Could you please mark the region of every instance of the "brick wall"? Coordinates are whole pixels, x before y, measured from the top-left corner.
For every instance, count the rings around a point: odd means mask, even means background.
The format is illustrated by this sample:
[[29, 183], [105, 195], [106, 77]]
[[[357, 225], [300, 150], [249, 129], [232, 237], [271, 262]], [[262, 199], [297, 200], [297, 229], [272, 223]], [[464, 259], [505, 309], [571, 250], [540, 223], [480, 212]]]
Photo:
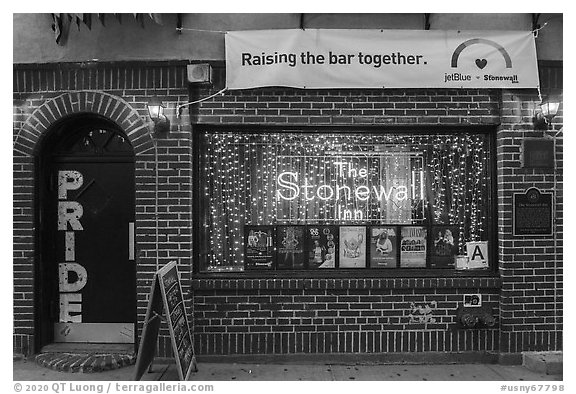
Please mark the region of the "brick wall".
[[34, 332], [34, 296], [33, 292], [34, 280], [33, 269], [34, 257], [34, 216], [33, 203], [34, 181], [33, 173], [34, 169], [33, 157], [20, 157], [14, 156], [13, 162], [13, 265], [14, 287], [13, 291], [14, 325], [14, 349], [28, 355], [34, 348], [33, 336]]
[[[169, 105], [168, 114], [173, 125], [168, 135], [151, 135], [155, 153], [136, 155], [136, 174], [138, 271], [138, 316], [140, 329], [145, 310], [150, 281], [158, 263], [178, 259], [184, 282], [184, 291], [191, 290], [193, 301], [192, 310], [196, 351], [200, 354], [335, 352], [497, 351], [511, 353], [532, 349], [560, 349], [562, 345], [562, 195], [562, 134], [557, 139], [557, 171], [523, 170], [517, 164], [522, 137], [541, 136], [542, 132], [534, 133], [530, 118], [538, 95], [530, 91], [503, 91], [495, 89], [418, 89], [310, 90], [268, 88], [229, 92], [184, 109], [180, 117], [176, 117], [175, 105], [214, 94], [224, 86], [224, 68], [215, 64], [215, 85], [186, 85], [183, 64], [113, 64], [97, 65], [14, 67], [14, 136], [25, 147], [14, 154], [14, 347], [16, 351], [30, 351], [33, 334], [34, 228], [34, 144], [23, 131], [32, 114], [48, 100], [64, 92], [102, 92], [120, 97], [146, 122], [145, 103], [151, 95], [157, 94]], [[290, 279], [210, 278], [199, 275], [191, 281], [192, 255], [190, 235], [192, 230], [191, 132], [195, 125], [271, 125], [308, 126], [312, 125], [363, 126], [493, 126], [497, 131], [498, 237], [499, 273], [491, 277], [443, 277]], [[511, 237], [512, 193], [534, 186], [547, 190], [553, 189], [556, 185], [556, 238]], [[481, 292], [489, 304], [499, 311], [497, 327], [491, 329], [462, 330], [455, 322], [455, 310], [463, 294]], [[413, 306], [429, 306], [435, 322], [422, 323], [411, 321], [410, 314], [414, 316]], [[165, 330], [159, 344], [158, 355], [172, 354]], [[543, 72], [549, 84], [562, 84], [557, 72]], [[544, 133], [553, 137], [562, 126], [562, 114], [555, 119], [554, 130]]]
[[[191, 261], [190, 223], [191, 219], [191, 154], [190, 121], [187, 116], [175, 117], [177, 104], [188, 100], [185, 65], [169, 63], [147, 64], [101, 64], [15, 66], [13, 71], [14, 109], [14, 239], [14, 352], [29, 354], [38, 349], [39, 344], [34, 345], [34, 281], [40, 278], [34, 278], [36, 252], [34, 238], [37, 223], [34, 192], [35, 176], [34, 157], [40, 154], [39, 143], [55, 121], [73, 113], [94, 112], [113, 120], [126, 132], [135, 150], [136, 158], [136, 239], [138, 330], [142, 327], [151, 280], [158, 266], [177, 259], [186, 292], [189, 288]], [[146, 102], [152, 95], [158, 95], [168, 107], [166, 112], [172, 122], [169, 134], [155, 134], [147, 116]], [[166, 356], [166, 338], [161, 338], [158, 354]]]
[[[531, 120], [535, 109], [540, 101], [537, 92], [516, 91], [510, 90], [502, 93], [502, 122], [497, 133], [498, 201], [499, 221], [498, 225], [500, 265], [499, 269], [502, 280], [500, 323], [502, 332], [501, 349], [502, 353], [513, 353], [525, 350], [562, 350], [563, 310], [563, 194], [562, 190], [563, 174], [563, 136], [560, 131], [563, 123], [562, 108], [548, 131], [535, 130]], [[546, 193], [554, 192], [554, 235], [545, 237], [513, 236], [513, 193], [524, 193], [529, 187], [535, 187]], [[555, 162], [557, 169], [524, 169], [520, 165], [521, 145], [523, 138], [556, 138]], [[561, 72], [548, 69], [542, 73], [542, 94], [552, 91], [558, 92], [562, 87]]]
[[[348, 288], [347, 282], [335, 279], [334, 290], [311, 290], [305, 286], [294, 288], [291, 282], [284, 287], [257, 280], [250, 285], [234, 280], [215, 282], [194, 281], [194, 321], [197, 351], [203, 354], [251, 353], [334, 352], [422, 351], [431, 350], [458, 351], [479, 350], [515, 353], [524, 350], [562, 349], [561, 305], [562, 289], [562, 221], [556, 220], [556, 239], [514, 239], [511, 235], [511, 193], [533, 187], [550, 190], [557, 181], [556, 217], [562, 212], [561, 178], [562, 160], [562, 141], [558, 141], [556, 178], [552, 172], [518, 170], [519, 148], [522, 138], [534, 135], [531, 119], [536, 98], [534, 92], [522, 95], [488, 89], [303, 90], [276, 88], [265, 88], [241, 91], [232, 91], [191, 107], [192, 123], [204, 124], [285, 125], [305, 127], [311, 125], [394, 126], [497, 125], [498, 209], [499, 268], [503, 287], [500, 301], [500, 285], [468, 286], [456, 279], [456, 287], [436, 286], [446, 278], [429, 278], [431, 286], [416, 288], [416, 279], [403, 279], [414, 285], [402, 288], [397, 280], [380, 280], [376, 286]], [[502, 331], [462, 330], [455, 324], [455, 308], [466, 292], [480, 292], [491, 302], [502, 303], [499, 319]], [[414, 328], [409, 324], [410, 302], [428, 306], [433, 299], [436, 303], [437, 324]], [[562, 70], [541, 67], [542, 87], [561, 88]], [[195, 99], [213, 94], [224, 86], [224, 70], [216, 68], [214, 89], [199, 87], [190, 91]], [[401, 346], [415, 336], [423, 340], [422, 344]], [[556, 118], [555, 131], [562, 126], [562, 114]]]
[[[190, 112], [193, 123], [206, 124], [240, 124], [297, 125], [305, 126], [314, 125], [343, 125], [347, 126], [378, 125], [428, 125], [432, 126], [451, 125], [495, 125], [499, 123], [500, 90], [464, 89], [397, 89], [329, 90], [265, 88], [236, 91], [229, 91], [210, 100], [191, 106]], [[207, 97], [224, 87], [224, 70], [217, 67], [214, 71], [214, 80], [215, 88], [211, 89], [200, 86], [191, 90], [193, 98]]]
[[[466, 293], [482, 293], [485, 301], [498, 315], [499, 281], [495, 278], [406, 278], [399, 279], [263, 279], [193, 280], [195, 347], [199, 354], [304, 353], [358, 352], [495, 351], [499, 348], [498, 328], [462, 330], [456, 320], [456, 310]], [[207, 125], [303, 126], [317, 125], [354, 126], [458, 126], [462, 127], [496, 125], [499, 121], [501, 95], [498, 90], [420, 89], [309, 90], [276, 88], [264, 88], [240, 91], [230, 91], [190, 108], [192, 123]], [[216, 68], [213, 89], [200, 86], [191, 90], [193, 98], [207, 97], [223, 88], [224, 70]], [[432, 311], [427, 324], [419, 322], [421, 315], [411, 308], [428, 306]]]
[[[483, 302], [497, 313], [499, 298], [498, 294], [499, 280], [495, 278], [372, 278], [366, 279], [258, 279], [233, 280], [205, 279], [193, 280], [194, 294], [194, 320], [196, 337], [195, 346], [198, 354], [254, 354], [261, 353], [284, 354], [307, 353], [362, 353], [498, 351], [498, 328], [461, 329], [455, 312], [466, 293], [483, 293]], [[428, 312], [419, 309], [429, 307]]]

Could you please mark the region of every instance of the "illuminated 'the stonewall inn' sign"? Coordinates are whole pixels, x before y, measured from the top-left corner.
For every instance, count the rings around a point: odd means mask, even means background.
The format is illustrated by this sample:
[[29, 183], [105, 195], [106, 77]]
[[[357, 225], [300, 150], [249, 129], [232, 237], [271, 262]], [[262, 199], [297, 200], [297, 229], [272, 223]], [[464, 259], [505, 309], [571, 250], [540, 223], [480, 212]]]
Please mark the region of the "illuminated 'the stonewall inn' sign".
[[415, 210], [423, 210], [422, 202], [425, 198], [424, 185], [423, 156], [415, 152], [382, 153], [373, 152], [358, 154], [341, 154], [326, 156], [278, 156], [276, 183], [277, 219], [281, 221], [384, 221], [390, 223], [411, 223], [415, 217], [422, 217], [422, 212], [415, 214]]

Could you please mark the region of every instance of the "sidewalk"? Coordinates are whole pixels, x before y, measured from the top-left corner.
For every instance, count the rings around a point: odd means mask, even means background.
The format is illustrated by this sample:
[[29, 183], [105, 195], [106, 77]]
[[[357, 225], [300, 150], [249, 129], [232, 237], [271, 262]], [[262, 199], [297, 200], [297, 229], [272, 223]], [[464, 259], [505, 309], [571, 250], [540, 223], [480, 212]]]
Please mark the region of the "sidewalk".
[[[411, 365], [404, 364], [382, 365], [284, 364], [228, 363], [199, 363], [199, 371], [192, 374], [190, 380], [197, 381], [352, 381], [522, 381], [562, 381], [562, 374], [548, 375], [531, 371], [521, 365], [475, 364], [444, 364]], [[13, 364], [13, 381], [129, 381], [133, 379], [134, 365], [114, 370], [94, 373], [67, 373], [55, 371], [38, 365], [32, 360], [15, 360]], [[153, 365], [152, 373], [145, 373], [141, 380], [145, 381], [178, 381], [178, 373], [174, 364]]]

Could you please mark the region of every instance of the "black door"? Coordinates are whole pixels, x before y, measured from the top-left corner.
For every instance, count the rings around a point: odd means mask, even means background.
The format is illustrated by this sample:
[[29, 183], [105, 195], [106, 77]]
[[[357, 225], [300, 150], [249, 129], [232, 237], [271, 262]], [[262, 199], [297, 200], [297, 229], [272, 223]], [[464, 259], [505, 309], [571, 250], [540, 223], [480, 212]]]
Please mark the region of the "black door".
[[131, 147], [126, 139], [117, 131], [98, 128], [85, 128], [69, 137], [56, 147], [49, 164], [50, 190], [44, 203], [47, 216], [43, 224], [49, 252], [45, 256], [45, 279], [51, 282], [48, 286], [51, 299], [51, 313], [53, 342], [134, 343], [135, 337], [136, 298], [134, 226], [135, 208], [134, 160]]

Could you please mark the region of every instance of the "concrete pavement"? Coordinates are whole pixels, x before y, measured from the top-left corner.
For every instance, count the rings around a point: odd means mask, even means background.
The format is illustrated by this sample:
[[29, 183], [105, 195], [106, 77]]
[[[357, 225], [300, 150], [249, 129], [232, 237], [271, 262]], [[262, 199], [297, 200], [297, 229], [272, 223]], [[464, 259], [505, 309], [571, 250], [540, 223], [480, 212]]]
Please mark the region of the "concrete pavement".
[[[544, 373], [531, 371], [520, 365], [478, 364], [389, 364], [385, 365], [365, 364], [336, 364], [316, 363], [312, 364], [250, 363], [205, 363], [199, 362], [199, 371], [191, 375], [192, 381], [562, 381], [562, 374], [547, 375]], [[13, 361], [13, 381], [129, 381], [133, 379], [134, 365], [109, 371], [91, 373], [75, 373], [55, 371], [39, 365], [31, 360], [22, 359]], [[175, 364], [154, 364], [151, 373], [146, 372], [142, 378], [143, 381], [177, 381], [178, 376]]]

